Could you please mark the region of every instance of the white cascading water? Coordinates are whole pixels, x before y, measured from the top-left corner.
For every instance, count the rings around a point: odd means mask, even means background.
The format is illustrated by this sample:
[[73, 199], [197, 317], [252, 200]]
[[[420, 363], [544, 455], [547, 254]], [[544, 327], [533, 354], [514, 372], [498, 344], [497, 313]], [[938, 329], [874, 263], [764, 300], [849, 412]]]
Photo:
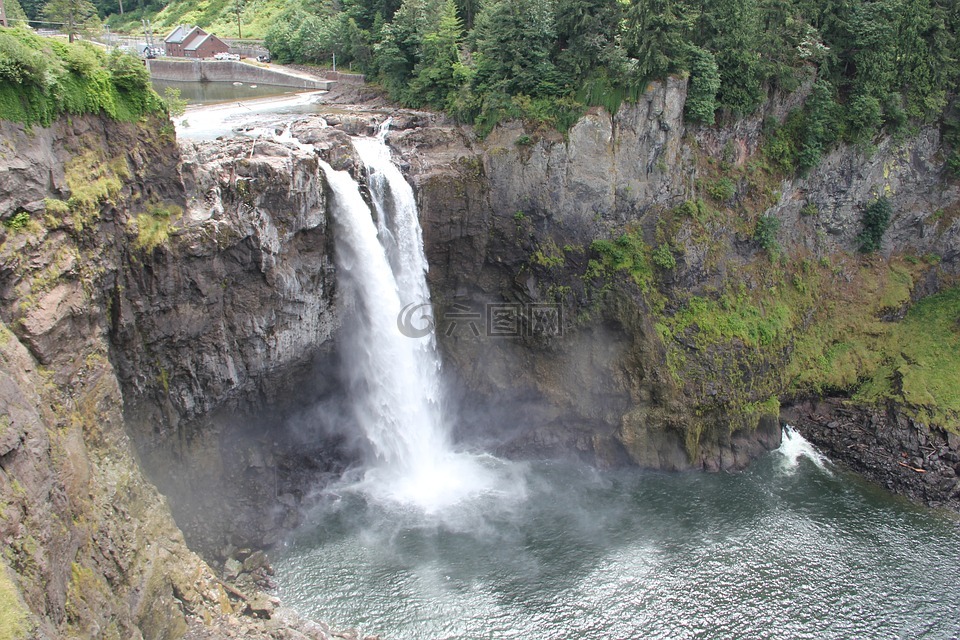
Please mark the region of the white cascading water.
[[800, 458], [805, 457], [810, 460], [819, 468], [829, 473], [828, 464], [828, 459], [822, 454], [808, 441], [789, 424], [783, 427], [781, 445], [777, 450], [783, 457], [784, 468], [790, 472], [798, 467]]
[[377, 498], [415, 505], [430, 513], [490, 488], [492, 477], [476, 457], [453, 451], [442, 409], [440, 361], [432, 332], [422, 337], [410, 337], [401, 332], [397, 322], [403, 309], [412, 304], [429, 306], [429, 292], [426, 282], [427, 265], [413, 191], [392, 161], [382, 133], [381, 138], [356, 138], [353, 145], [367, 169], [370, 191], [377, 210], [377, 224], [357, 185], [348, 172], [336, 171], [322, 162], [332, 193], [338, 276], [344, 299], [355, 304], [355, 316], [345, 322], [347, 341], [343, 346], [345, 374], [349, 382], [354, 415], [374, 449], [377, 459], [358, 487]]

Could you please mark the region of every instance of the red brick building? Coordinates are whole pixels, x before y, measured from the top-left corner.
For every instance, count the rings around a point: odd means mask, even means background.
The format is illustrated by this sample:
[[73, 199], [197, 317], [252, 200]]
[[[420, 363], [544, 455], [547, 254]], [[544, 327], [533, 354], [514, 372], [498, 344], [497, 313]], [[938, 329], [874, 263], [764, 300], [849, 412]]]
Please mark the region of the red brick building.
[[172, 57], [201, 58], [211, 58], [218, 53], [225, 53], [229, 51], [229, 46], [217, 37], [196, 26], [190, 27], [180, 25], [164, 39], [166, 55]]

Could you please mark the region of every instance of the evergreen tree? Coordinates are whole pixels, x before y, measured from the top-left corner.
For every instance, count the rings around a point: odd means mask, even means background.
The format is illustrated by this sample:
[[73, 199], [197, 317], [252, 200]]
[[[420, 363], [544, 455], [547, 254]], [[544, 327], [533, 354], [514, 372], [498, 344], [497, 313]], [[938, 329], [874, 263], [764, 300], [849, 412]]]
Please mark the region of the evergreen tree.
[[559, 74], [550, 56], [556, 36], [556, 28], [553, 11], [553, 3], [549, 0], [493, 0], [480, 14], [476, 27], [477, 49], [476, 84], [482, 91], [510, 95], [526, 94], [531, 96], [558, 95], [563, 91], [563, 79]]
[[568, 76], [575, 85], [602, 67], [610, 71], [619, 71], [610, 68], [618, 63], [616, 36], [621, 20], [621, 10], [619, 0], [557, 0], [555, 12], [556, 38], [553, 58], [560, 72]]
[[418, 62], [422, 57], [423, 40], [439, 23], [445, 4], [444, 0], [404, 0], [394, 16], [393, 21], [386, 24], [380, 29], [380, 42], [374, 46], [374, 61], [382, 80], [390, 93], [395, 99], [412, 104], [419, 101], [411, 93], [408, 86]]
[[956, 61], [952, 54], [954, 36], [948, 29], [946, 9], [928, 0], [905, 0], [902, 5], [896, 39], [900, 50], [898, 58], [900, 89], [906, 100], [906, 109], [909, 116], [923, 119], [938, 116], [946, 106], [947, 90], [956, 72]]
[[100, 22], [94, 6], [90, 0], [49, 0], [42, 9], [42, 15], [44, 20], [57, 24], [60, 29], [68, 35], [69, 42], [73, 42], [76, 35], [87, 35], [98, 31], [100, 27]]
[[716, 60], [710, 52], [698, 47], [692, 47], [688, 54], [690, 61], [690, 78], [685, 109], [686, 116], [692, 120], [709, 124], [713, 124], [718, 104], [717, 96], [721, 86], [721, 81]]
[[18, 26], [26, 24], [27, 17], [25, 12], [18, 1], [19, 0], [5, 0], [4, 4], [7, 21], [9, 26]]
[[686, 67], [685, 54], [688, 49], [688, 38], [700, 15], [696, 8], [679, 0], [633, 0], [626, 10], [623, 39], [628, 54], [637, 60], [637, 74], [640, 78], [651, 79], [659, 79]]
[[[44, 4], [43, 0], [19, 0], [20, 5], [29, 20], [40, 19], [42, 9]], [[9, 6], [7, 8], [9, 12]]]
[[481, 0], [456, 0], [457, 10], [458, 14], [461, 19], [463, 26], [468, 30], [472, 29], [474, 25], [476, 17], [480, 10]]
[[459, 63], [459, 45], [463, 30], [462, 24], [457, 13], [457, 7], [453, 0], [446, 0], [437, 30], [423, 36], [422, 48], [411, 85], [411, 97], [418, 105], [427, 104], [442, 109], [450, 106], [460, 85], [457, 70]]
[[704, 35], [701, 45], [714, 54], [722, 83], [717, 98], [721, 106], [740, 116], [751, 113], [760, 105], [764, 97], [760, 53], [760, 15], [757, 0], [705, 0], [700, 27]]
[[797, 167], [801, 172], [805, 172], [819, 164], [823, 153], [831, 143], [837, 139], [836, 121], [837, 117], [836, 111], [838, 106], [834, 99], [834, 88], [828, 81], [821, 78], [816, 81], [806, 105], [807, 112], [801, 136], [801, 143], [797, 158]]
[[863, 2], [855, 8], [851, 17], [850, 27], [853, 38], [853, 50], [852, 60], [855, 73], [850, 80], [849, 125], [854, 141], [863, 142], [869, 141], [883, 123], [884, 103], [896, 84], [896, 77], [899, 72], [897, 63], [898, 47], [896, 40], [897, 17], [899, 0], [879, 0], [875, 2]]
[[401, 5], [401, 0], [342, 0], [342, 9], [349, 17], [353, 18], [359, 28], [372, 31], [378, 20], [382, 23], [386, 23], [392, 20], [394, 15]]

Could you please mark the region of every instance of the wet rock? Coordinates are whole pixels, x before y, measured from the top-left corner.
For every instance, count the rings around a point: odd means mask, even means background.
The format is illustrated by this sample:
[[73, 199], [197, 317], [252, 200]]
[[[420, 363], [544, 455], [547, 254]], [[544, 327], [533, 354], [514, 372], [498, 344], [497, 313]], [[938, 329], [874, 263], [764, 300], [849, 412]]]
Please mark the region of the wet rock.
[[246, 572], [251, 573], [259, 571], [264, 571], [272, 574], [272, 570], [270, 567], [266, 554], [262, 551], [258, 550], [251, 553], [243, 562], [243, 571]]
[[224, 578], [229, 581], [236, 580], [239, 576], [244, 566], [239, 561], [234, 558], [228, 558], [224, 564]]
[[[894, 492], [902, 494], [920, 503], [960, 511], [960, 483], [957, 479], [957, 471], [950, 460], [959, 452], [950, 444], [960, 444], [960, 440], [950, 434], [912, 420], [893, 403], [882, 411], [870, 406], [860, 406], [844, 399], [828, 399], [823, 401], [799, 403], [784, 409], [782, 417], [829, 457]], [[944, 455], [912, 455], [919, 447], [921, 441], [926, 443], [926, 450], [945, 451]], [[829, 421], [837, 427], [825, 426], [823, 416], [843, 416], [838, 420]]]
[[257, 593], [246, 601], [244, 613], [258, 618], [266, 619], [270, 619], [280, 601], [261, 593]]

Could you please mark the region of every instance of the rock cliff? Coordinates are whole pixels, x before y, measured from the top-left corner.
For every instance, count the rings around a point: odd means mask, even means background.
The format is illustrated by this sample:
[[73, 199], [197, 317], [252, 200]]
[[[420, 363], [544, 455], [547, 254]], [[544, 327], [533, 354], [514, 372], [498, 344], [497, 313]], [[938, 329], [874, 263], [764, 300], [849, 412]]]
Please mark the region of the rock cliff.
[[[0, 197], [3, 209], [0, 231], [0, 534], [5, 549], [0, 567], [0, 601], [5, 637], [166, 638], [272, 637], [325, 638], [325, 630], [281, 611], [258, 590], [267, 580], [262, 563], [232, 577], [243, 590], [222, 581], [187, 545], [165, 499], [143, 473], [144, 466], [161, 480], [176, 477], [178, 464], [205, 468], [202, 451], [182, 428], [186, 421], [237, 400], [273, 394], [269, 380], [275, 368], [309, 362], [308, 346], [323, 343], [329, 332], [330, 289], [323, 229], [325, 214], [313, 157], [267, 155], [229, 175], [216, 174], [217, 162], [204, 158], [216, 179], [190, 192], [205, 195], [223, 179], [252, 205], [234, 207], [238, 216], [225, 225], [221, 213], [188, 200], [183, 181], [181, 157], [169, 123], [152, 120], [135, 126], [88, 116], [62, 120], [50, 128], [29, 130], [0, 123], [4, 143]], [[278, 167], [302, 182], [287, 183], [284, 195], [303, 199], [267, 218], [253, 204], [276, 197], [255, 182], [274, 178]], [[290, 270], [301, 256], [312, 268]], [[196, 480], [202, 477], [195, 467], [184, 474]], [[277, 255], [293, 256], [278, 268]]]
[[[272, 543], [294, 524], [316, 488], [358, 456], [355, 436], [339, 422], [338, 299], [324, 183], [317, 156], [362, 178], [347, 135], [373, 132], [386, 113], [332, 113], [325, 123], [305, 116], [291, 126], [292, 137], [256, 136], [176, 146], [168, 123], [124, 125], [84, 116], [30, 132], [4, 123], [0, 192], [0, 400], [0, 534], [7, 548], [0, 574], [0, 599], [37, 637], [214, 637], [228, 628], [255, 637], [287, 629], [321, 638], [324, 630], [275, 615], [271, 624], [231, 617], [237, 610], [267, 617], [272, 606], [252, 595], [270, 579], [251, 548]], [[511, 455], [576, 455], [600, 465], [634, 464], [661, 469], [738, 469], [780, 441], [780, 402], [853, 393], [858, 363], [842, 362], [833, 378], [815, 371], [859, 329], [878, 336], [903, 319], [915, 302], [955, 283], [960, 263], [960, 188], [943, 174], [938, 129], [929, 126], [902, 140], [882, 139], [868, 149], [840, 146], [806, 177], [785, 177], [765, 163], [763, 122], [781, 120], [804, 99], [805, 90], [775, 98], [754, 118], [718, 127], [689, 127], [682, 122], [685, 82], [672, 78], [612, 115], [596, 109], [564, 135], [508, 122], [480, 141], [473, 132], [428, 114], [396, 111], [390, 142], [419, 196], [438, 330], [462, 436]], [[955, 491], [956, 438], [945, 423], [900, 415], [917, 407], [892, 393], [855, 406], [883, 406], [867, 449], [917, 448], [890, 472], [916, 474], [919, 462], [939, 465], [929, 491], [886, 475], [880, 480], [931, 501]], [[878, 256], [856, 254], [864, 208], [883, 195], [894, 213]], [[840, 450], [855, 420], [820, 420], [815, 407], [796, 420], [838, 426], [819, 440]], [[186, 543], [240, 586], [224, 585]], [[864, 470], [880, 464], [864, 454]]]
[[[498, 128], [483, 142], [454, 127], [411, 128], [391, 138], [404, 157], [420, 194], [434, 290], [443, 308], [466, 307], [483, 311], [489, 303], [556, 304], [564, 314], [564, 337], [557, 339], [480, 340], [461, 330], [445, 334], [443, 346], [466, 391], [468, 405], [502, 407], [502, 414], [487, 415], [488, 428], [509, 424], [510, 448], [531, 451], [577, 451], [604, 464], [627, 461], [658, 468], [738, 468], [779, 440], [776, 399], [796, 393], [787, 367], [795, 348], [793, 339], [819, 320], [818, 309], [861, 280], [857, 247], [864, 207], [879, 196], [888, 196], [895, 214], [883, 240], [882, 259], [867, 270], [881, 278], [903, 256], [935, 256], [930, 265], [913, 266], [906, 303], [952, 281], [957, 273], [960, 226], [943, 212], [956, 210], [960, 189], [944, 177], [938, 130], [931, 126], [904, 140], [883, 139], [869, 149], [840, 146], [805, 178], [783, 178], [766, 165], [760, 146], [763, 121], [782, 119], [803, 100], [804, 91], [769, 102], [765, 112], [727, 127], [689, 127], [682, 122], [685, 83], [674, 80], [653, 85], [638, 105], [625, 105], [613, 116], [601, 110], [588, 114], [563, 137], [516, 123]], [[756, 241], [755, 225], [763, 215], [776, 218], [779, 229], [770, 252]], [[620, 238], [610, 261], [596, 240]]]

